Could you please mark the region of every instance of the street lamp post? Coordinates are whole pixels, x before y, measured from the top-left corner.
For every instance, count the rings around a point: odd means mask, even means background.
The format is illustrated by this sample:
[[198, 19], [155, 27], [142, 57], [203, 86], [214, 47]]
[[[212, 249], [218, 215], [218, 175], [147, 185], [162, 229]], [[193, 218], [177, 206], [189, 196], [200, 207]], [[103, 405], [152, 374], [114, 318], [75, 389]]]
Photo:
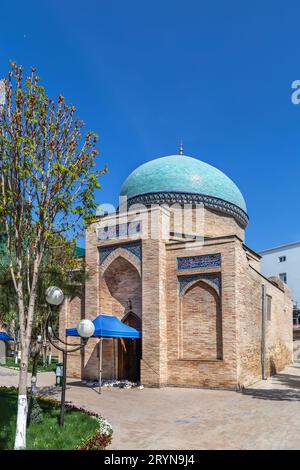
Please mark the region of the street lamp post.
[[[65, 405], [66, 383], [67, 352], [74, 352], [84, 348], [86, 345], [88, 340], [93, 334], [95, 330], [92, 320], [84, 319], [79, 322], [77, 326], [77, 331], [81, 338], [81, 345], [76, 345], [68, 343], [59, 338], [54, 332], [50, 324], [54, 306], [58, 306], [62, 304], [64, 297], [62, 290], [55, 286], [51, 286], [46, 291], [46, 300], [50, 307], [50, 312], [47, 318], [46, 325], [46, 332], [49, 342], [57, 349], [63, 353], [63, 377], [61, 395], [60, 427], [64, 425]], [[53, 337], [64, 346], [57, 345], [59, 344], [53, 342]]]

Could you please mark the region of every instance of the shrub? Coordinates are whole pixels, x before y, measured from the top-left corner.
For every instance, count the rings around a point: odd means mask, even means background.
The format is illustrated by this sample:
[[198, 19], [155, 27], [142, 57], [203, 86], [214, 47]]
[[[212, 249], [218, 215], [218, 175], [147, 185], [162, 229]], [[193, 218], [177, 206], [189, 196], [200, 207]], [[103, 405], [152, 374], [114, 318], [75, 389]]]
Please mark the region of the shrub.
[[[53, 436], [50, 444], [48, 441], [55, 431], [56, 437], [60, 432], [64, 433], [51, 422], [59, 411], [60, 405], [60, 401], [53, 398], [42, 396], [35, 396], [36, 405], [42, 410], [44, 419], [41, 424], [33, 419], [32, 413], [36, 413], [33, 408], [29, 409], [31, 413], [31, 417], [29, 424], [34, 426], [29, 426], [29, 433], [31, 432], [31, 437], [34, 441], [31, 448], [38, 449], [64, 449], [64, 448], [80, 450], [104, 450], [112, 441], [113, 430], [109, 422], [95, 413], [86, 410], [71, 404], [66, 404], [66, 409], [72, 411], [81, 412], [97, 421], [96, 426], [92, 426], [93, 434], [87, 435], [91, 431], [87, 430], [85, 437], [81, 439], [81, 443], [78, 445], [80, 441], [80, 437], [74, 442], [68, 442], [67, 448], [65, 440], [61, 442], [59, 437], [56, 443], [57, 447], [53, 447]], [[11, 410], [7, 415], [11, 417], [15, 409], [17, 394], [17, 389], [14, 387], [5, 387], [0, 387], [0, 393], [3, 392], [9, 396], [11, 401]], [[49, 435], [46, 440], [45, 434], [40, 435], [38, 426], [47, 427], [50, 422]], [[11, 448], [10, 445], [13, 445], [13, 435], [11, 438], [12, 443], [8, 445], [7, 442], [5, 447], [1, 447], [1, 427], [0, 430], [0, 448]], [[14, 435], [14, 426], [11, 426], [10, 433]], [[30, 398], [29, 403], [33, 401], [29, 394], [28, 398]], [[3, 426], [0, 418], [0, 427]], [[53, 416], [53, 409], [56, 411]], [[38, 438], [42, 442], [37, 442]], [[91, 429], [91, 423], [88, 428]]]
[[97, 417], [92, 415], [96, 420], [97, 418], [99, 425], [99, 430], [95, 433], [83, 441], [81, 445], [76, 448], [79, 450], [104, 450], [111, 443], [113, 431], [111, 425], [105, 419], [101, 417]]
[[38, 423], [42, 421], [43, 419], [43, 412], [35, 396], [30, 393], [29, 396], [29, 403], [28, 420], [28, 425], [32, 423]]

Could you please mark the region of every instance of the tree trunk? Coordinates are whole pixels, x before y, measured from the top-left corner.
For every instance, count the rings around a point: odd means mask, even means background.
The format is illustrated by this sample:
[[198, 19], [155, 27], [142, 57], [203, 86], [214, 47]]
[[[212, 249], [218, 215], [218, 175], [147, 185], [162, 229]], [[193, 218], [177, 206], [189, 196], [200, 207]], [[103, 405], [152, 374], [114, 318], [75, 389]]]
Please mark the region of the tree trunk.
[[46, 352], [45, 347], [43, 344], [42, 351], [42, 356], [43, 368], [47, 367], [46, 366]]
[[52, 348], [51, 344], [49, 344], [48, 355], [48, 365], [51, 365], [52, 361]]
[[31, 380], [31, 391], [32, 395], [35, 395], [36, 393], [37, 375], [38, 361], [39, 355], [39, 351], [38, 351], [34, 354], [33, 359], [32, 371]]
[[25, 347], [22, 352], [22, 356], [21, 360], [19, 376], [18, 404], [17, 420], [15, 441], [14, 448], [16, 450], [26, 449], [26, 436], [27, 416], [28, 412], [27, 391], [27, 384], [28, 362], [28, 352]]
[[[27, 379], [29, 355], [31, 337], [36, 295], [37, 284], [41, 254], [40, 254], [35, 257], [34, 263], [33, 276], [27, 314], [27, 322], [25, 316], [25, 315], [22, 278], [18, 279], [16, 286], [18, 301], [18, 306], [20, 325], [20, 335], [21, 357], [19, 380], [18, 405], [17, 420], [14, 450], [26, 449], [26, 431], [28, 410], [27, 391]], [[22, 266], [21, 258], [18, 265]], [[18, 275], [22, 272], [20, 267]]]

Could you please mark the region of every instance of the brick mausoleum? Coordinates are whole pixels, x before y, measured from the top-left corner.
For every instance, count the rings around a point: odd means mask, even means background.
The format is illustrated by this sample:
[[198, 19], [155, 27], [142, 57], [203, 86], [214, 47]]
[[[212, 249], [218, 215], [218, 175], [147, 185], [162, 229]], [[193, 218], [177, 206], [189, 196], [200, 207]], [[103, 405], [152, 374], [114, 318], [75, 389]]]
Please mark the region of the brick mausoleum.
[[[60, 325], [61, 335], [67, 327], [74, 327], [81, 318], [93, 319], [100, 314], [113, 315], [142, 332], [142, 340], [115, 340], [107, 339], [103, 341], [103, 377], [136, 380], [148, 386], [181, 386], [237, 388], [260, 380], [264, 369], [267, 377], [292, 362], [292, 306], [289, 288], [277, 278], [267, 279], [260, 274], [260, 256], [244, 244], [245, 229], [248, 222], [247, 209], [241, 192], [229, 178], [217, 169], [197, 159], [181, 155], [174, 155], [153, 160], [138, 167], [122, 185], [120, 208], [114, 213], [103, 215], [86, 230], [86, 259], [87, 277], [83, 296], [67, 299], [62, 308]], [[97, 339], [91, 338], [83, 353], [73, 354], [68, 361], [68, 375], [92, 379], [97, 377], [98, 352]]]

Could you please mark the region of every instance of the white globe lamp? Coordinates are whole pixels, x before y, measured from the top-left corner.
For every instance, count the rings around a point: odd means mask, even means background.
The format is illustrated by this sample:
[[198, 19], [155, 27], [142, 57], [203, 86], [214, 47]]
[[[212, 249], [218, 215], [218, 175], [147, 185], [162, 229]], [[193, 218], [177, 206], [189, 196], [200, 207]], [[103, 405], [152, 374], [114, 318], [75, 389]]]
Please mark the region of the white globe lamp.
[[89, 338], [94, 335], [95, 327], [92, 321], [88, 319], [83, 319], [78, 323], [77, 328], [78, 334], [83, 338]]
[[62, 303], [64, 299], [64, 295], [61, 289], [55, 286], [50, 286], [46, 291], [46, 301], [51, 305], [57, 306], [61, 304]]

